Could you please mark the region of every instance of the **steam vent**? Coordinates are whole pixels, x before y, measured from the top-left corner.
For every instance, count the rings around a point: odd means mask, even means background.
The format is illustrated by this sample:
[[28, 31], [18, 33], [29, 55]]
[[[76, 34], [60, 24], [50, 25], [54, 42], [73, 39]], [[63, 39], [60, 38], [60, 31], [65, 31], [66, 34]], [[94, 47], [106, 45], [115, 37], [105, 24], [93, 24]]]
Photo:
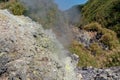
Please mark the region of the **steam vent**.
[[[74, 71], [76, 67], [76, 63], [78, 63], [74, 61], [68, 56], [67, 55], [68, 51], [66, 51], [55, 37], [51, 30], [47, 31], [44, 30], [41, 25], [37, 23], [32, 21], [30, 18], [23, 16], [15, 16], [11, 14], [6, 10], [0, 10], [0, 80], [81, 80], [82, 76], [76, 72]], [[64, 56], [64, 57], [62, 56], [63, 54]], [[49, 36], [48, 34], [49, 32]]]
[[0, 0], [0, 80], [120, 80], [120, 0]]

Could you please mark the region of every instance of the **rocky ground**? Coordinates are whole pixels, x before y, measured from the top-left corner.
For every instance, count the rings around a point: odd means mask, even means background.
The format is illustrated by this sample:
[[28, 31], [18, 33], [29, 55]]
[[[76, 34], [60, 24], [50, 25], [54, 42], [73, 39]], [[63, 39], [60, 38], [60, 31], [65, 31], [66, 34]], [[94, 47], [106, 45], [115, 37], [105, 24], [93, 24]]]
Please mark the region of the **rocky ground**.
[[44, 30], [41, 25], [37, 23], [32, 21], [30, 18], [23, 16], [15, 16], [11, 14], [6, 10], [0, 10], [0, 80], [120, 80], [120, 67], [116, 67], [108, 69], [85, 68], [76, 68], [76, 65], [78, 60], [78, 56], [76, 55], [70, 55], [68, 51], [64, 49], [64, 48], [56, 38], [52, 31], [53, 30]]
[[[113, 67], [105, 69], [101, 69], [90, 67], [92, 68], [88, 67], [83, 67], [85, 68], [79, 68], [76, 70], [77, 72], [82, 74], [83, 80], [120, 80], [120, 67]], [[94, 42], [98, 42], [96, 37], [99, 37], [97, 36], [96, 36], [96, 32], [88, 32], [84, 30], [80, 30], [79, 28], [73, 28], [73, 31], [76, 36], [75, 37], [76, 40], [81, 44], [83, 44], [87, 49], [91, 43]], [[104, 50], [108, 49], [103, 45]]]
[[76, 70], [80, 72], [78, 73], [81, 73], [83, 78], [83, 80], [120, 80], [120, 67], [115, 67], [104, 69], [100, 69], [94, 68], [90, 67], [92, 68], [88, 67], [89, 68], [83, 67], [85, 68], [80, 68]]
[[30, 18], [22, 16], [15, 16], [11, 14], [6, 10], [0, 10], [0, 80], [81, 80], [81, 74], [77, 74], [74, 70], [76, 68], [76, 64], [74, 60], [74, 64], [71, 58], [66, 54], [70, 53], [62, 47], [62, 46], [56, 38], [54, 34], [53, 34], [51, 30], [43, 30], [43, 28], [37, 23], [33, 22]]

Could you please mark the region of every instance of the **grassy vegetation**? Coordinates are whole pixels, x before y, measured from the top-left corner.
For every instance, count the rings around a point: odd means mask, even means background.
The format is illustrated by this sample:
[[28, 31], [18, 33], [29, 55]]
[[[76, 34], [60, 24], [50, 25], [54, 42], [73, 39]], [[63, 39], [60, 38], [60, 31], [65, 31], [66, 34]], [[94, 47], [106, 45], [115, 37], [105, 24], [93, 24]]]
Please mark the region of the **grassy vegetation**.
[[25, 11], [26, 10], [24, 6], [16, 0], [11, 1], [11, 0], [7, 1], [1, 1], [0, 4], [0, 8], [3, 9], [7, 9], [11, 11], [14, 15], [23, 15]]
[[[10, 11], [13, 11], [11, 12], [15, 15], [22, 15], [23, 14], [25, 10], [24, 6], [20, 3], [19, 2], [15, 2], [12, 4], [10, 4], [7, 6]], [[14, 5], [13, 6], [13, 4], [14, 4]]]
[[103, 67], [109, 67], [116, 66], [120, 66], [120, 51], [118, 50], [119, 51], [110, 50], [106, 51], [101, 48], [98, 44], [99, 43], [95, 43], [91, 44], [89, 49], [87, 49], [81, 44], [76, 41], [74, 41], [71, 45], [70, 50], [71, 52], [76, 54], [78, 55], [80, 60], [79, 59], [78, 66], [82, 67], [91, 66], [100, 68]]
[[107, 58], [107, 61], [105, 66], [109, 67], [114, 66], [120, 66], [120, 52], [117, 52], [117, 53], [109, 55]]
[[98, 43], [94, 43], [90, 45], [90, 50], [92, 55], [93, 54], [95, 56], [99, 56], [103, 54], [104, 56], [104, 52], [101, 47], [101, 45], [100, 47]]
[[109, 29], [114, 30], [117, 34], [120, 39], [120, 31], [119, 33], [120, 29], [120, 5], [119, 7], [120, 3], [120, 0], [89, 0], [84, 6], [82, 9], [82, 17], [83, 23], [81, 24], [88, 24], [94, 21], [95, 21], [102, 25], [102, 27], [105, 27]]
[[[80, 62], [79, 60], [78, 66], [89, 66], [100, 67], [104, 67], [119, 66], [120, 64], [120, 50], [119, 52], [120, 46], [119, 41], [115, 32], [106, 28], [102, 27], [99, 23], [95, 22], [92, 22], [92, 23], [85, 25], [83, 29], [87, 31], [93, 32], [97, 32], [96, 33], [101, 35], [102, 36], [98, 38], [97, 41], [98, 42], [94, 42], [90, 44], [89, 48], [86, 49], [83, 45], [77, 42], [73, 42], [73, 44], [71, 46], [70, 50], [71, 52], [77, 54], [80, 58]], [[107, 46], [109, 48], [106, 50], [103, 49], [103, 46], [100, 45], [101, 43]]]
[[[83, 7], [80, 7], [82, 13], [81, 24], [80, 28], [81, 27], [85, 30], [89, 32], [97, 32], [98, 35], [102, 35], [97, 40], [97, 42], [91, 43], [89, 47], [89, 49], [83, 49], [83, 47], [79, 46], [76, 47], [76, 45], [71, 45], [72, 47], [71, 51], [79, 55], [80, 59], [79, 63], [80, 65], [78, 66], [84, 65], [82, 64], [86, 61], [81, 62], [83, 61], [81, 60], [86, 60], [87, 62], [86, 58], [86, 54], [90, 62], [86, 64], [89, 64], [94, 67], [107, 67], [116, 66], [120, 66], [120, 42], [119, 44], [120, 38], [120, 0], [88, 0], [88, 2], [84, 5], [81, 6]], [[101, 43], [108, 46], [108, 49], [106, 50], [103, 49], [100, 44], [102, 44]], [[93, 61], [94, 61], [95, 59], [96, 65], [94, 66], [92, 62]], [[75, 44], [80, 45], [82, 45], [83, 44], [77, 43]], [[91, 54], [93, 58], [91, 60]]]
[[92, 23], [85, 25], [83, 29], [87, 30], [88, 31], [94, 31], [98, 32], [99, 30], [99, 33], [102, 33], [102, 29], [101, 25], [96, 22], [92, 22]]
[[111, 50], [116, 48], [117, 47], [118, 47], [119, 42], [117, 36], [115, 32], [106, 28], [103, 28], [100, 24], [96, 22], [93, 22], [89, 24], [85, 26], [84, 25], [84, 29], [88, 31], [94, 31], [92, 32], [96, 31], [98, 33], [96, 34], [101, 34], [101, 36], [99, 40], [97, 40], [104, 44], [108, 46], [110, 48], [108, 49], [112, 49]]
[[[95, 57], [98, 64], [100, 63], [101, 64], [100, 67], [107, 67], [116, 66], [120, 66], [120, 45], [119, 41], [120, 37], [120, 0], [89, 0], [82, 8], [82, 10], [80, 7], [82, 14], [82, 19], [81, 17], [82, 22], [81, 24], [84, 30], [88, 31], [97, 32], [97, 34], [101, 34], [102, 35], [98, 40], [98, 42], [91, 44], [89, 48], [90, 48], [89, 51], [90, 51], [92, 55], [93, 54], [95, 53], [97, 55], [93, 56]], [[108, 46], [110, 48], [107, 50], [103, 50], [99, 44], [99, 43], [103, 43], [103, 44]], [[77, 54], [81, 54], [81, 52], [77, 52]]]
[[80, 59], [78, 63], [78, 66], [83, 66], [81, 67], [88, 66], [93, 66], [97, 67], [98, 66], [96, 61], [93, 55], [91, 55], [89, 51], [85, 48], [84, 47], [81, 43], [80, 45], [77, 41], [74, 41], [71, 46], [70, 49], [71, 52], [77, 54], [78, 55]]

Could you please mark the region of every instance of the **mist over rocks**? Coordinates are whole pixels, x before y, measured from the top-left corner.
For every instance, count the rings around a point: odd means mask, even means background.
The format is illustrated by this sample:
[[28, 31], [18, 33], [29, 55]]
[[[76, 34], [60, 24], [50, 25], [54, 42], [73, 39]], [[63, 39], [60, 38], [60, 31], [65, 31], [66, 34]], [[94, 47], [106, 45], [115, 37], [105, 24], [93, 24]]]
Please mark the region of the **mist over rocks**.
[[[6, 10], [0, 10], [0, 80], [119, 80], [120, 78], [120, 68], [118, 67], [114, 67], [107, 69], [101, 69], [90, 67], [85, 67], [81, 68], [77, 66], [78, 62], [81, 58], [79, 60], [79, 56], [75, 54], [70, 54], [70, 52], [64, 48], [67, 45], [72, 41], [73, 37], [74, 37], [87, 48], [91, 43], [91, 38], [94, 43], [96, 40], [96, 32], [89, 32], [82, 30], [80, 30], [73, 25], [77, 25], [75, 24], [79, 22], [80, 15], [75, 6], [68, 10], [63, 12], [58, 9], [57, 10], [57, 5], [52, 1], [54, 0], [21, 0], [24, 5], [26, 6], [27, 10], [28, 11], [24, 14], [30, 17], [20, 16], [15, 16], [10, 13]], [[43, 25], [44, 29], [42, 28], [41, 24]], [[98, 39], [100, 37], [98, 36], [97, 36]], [[74, 34], [72, 32], [73, 30]], [[38, 21], [36, 22], [33, 21]]]
[[5, 80], [81, 80], [82, 77], [81, 74], [76, 73], [75, 71], [76, 65], [75, 63], [71, 63], [72, 61], [71, 57], [70, 57], [66, 54], [68, 53], [56, 38], [52, 31], [51, 30], [45, 31], [40, 24], [37, 23], [33, 21], [29, 18], [24, 16], [15, 16], [11, 14], [6, 10], [0, 10], [0, 79]]
[[76, 24], [80, 23], [81, 19], [80, 21], [81, 17], [81, 11], [79, 5], [76, 5], [74, 6], [69, 9], [64, 11], [64, 13], [69, 23], [69, 24], [74, 25], [78, 25]]
[[56, 3], [54, 3], [54, 0], [20, 0], [21, 3], [25, 5], [23, 6], [25, 6], [27, 10], [25, 14], [25, 15], [29, 16], [29, 17], [43, 25], [43, 27], [48, 29], [48, 28], [52, 29], [54, 33], [55, 33], [58, 40], [66, 47], [68, 47], [68, 45], [72, 42], [74, 38], [74, 33], [73, 35], [72, 30], [73, 24], [76, 24], [79, 20], [80, 17], [79, 12], [76, 7], [71, 8], [70, 10], [64, 11], [59, 10], [59, 9]]

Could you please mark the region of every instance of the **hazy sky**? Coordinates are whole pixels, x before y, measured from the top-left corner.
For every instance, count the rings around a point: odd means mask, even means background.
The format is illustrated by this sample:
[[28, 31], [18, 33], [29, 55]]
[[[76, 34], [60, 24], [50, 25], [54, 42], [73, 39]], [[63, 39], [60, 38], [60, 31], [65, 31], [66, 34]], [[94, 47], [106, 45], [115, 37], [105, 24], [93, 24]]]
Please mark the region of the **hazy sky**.
[[73, 6], [74, 5], [79, 4], [83, 4], [88, 0], [55, 0], [55, 1], [58, 5], [58, 6], [61, 10], [65, 10]]

